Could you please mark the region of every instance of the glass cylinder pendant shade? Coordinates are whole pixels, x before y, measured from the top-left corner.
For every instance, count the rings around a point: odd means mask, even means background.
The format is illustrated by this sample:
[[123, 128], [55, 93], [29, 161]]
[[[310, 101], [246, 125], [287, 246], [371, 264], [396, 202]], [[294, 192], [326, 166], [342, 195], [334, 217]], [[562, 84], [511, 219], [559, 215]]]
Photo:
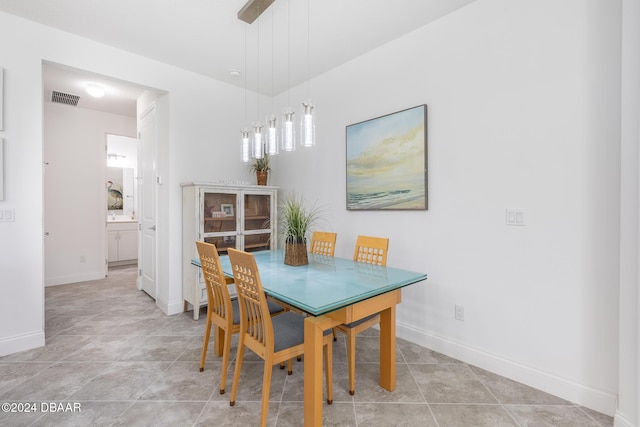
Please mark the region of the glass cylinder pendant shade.
[[270, 118], [267, 122], [266, 145], [266, 150], [267, 154], [272, 155], [277, 155], [278, 153], [277, 126], [276, 128], [276, 117], [272, 114]]
[[262, 137], [262, 130], [263, 126], [260, 124], [255, 124], [254, 127], [253, 151], [253, 158], [258, 159], [263, 158], [264, 154], [264, 149]]
[[249, 162], [251, 154], [250, 149], [250, 134], [248, 130], [244, 130], [242, 131], [241, 132], [241, 143], [242, 149], [241, 158], [242, 162]]
[[303, 102], [303, 116], [301, 120], [301, 145], [305, 147], [310, 147], [315, 145], [315, 125], [314, 108], [310, 101]]
[[282, 133], [282, 149], [285, 151], [291, 151], [295, 150], [295, 137], [294, 118], [295, 112], [285, 111], [283, 118]]

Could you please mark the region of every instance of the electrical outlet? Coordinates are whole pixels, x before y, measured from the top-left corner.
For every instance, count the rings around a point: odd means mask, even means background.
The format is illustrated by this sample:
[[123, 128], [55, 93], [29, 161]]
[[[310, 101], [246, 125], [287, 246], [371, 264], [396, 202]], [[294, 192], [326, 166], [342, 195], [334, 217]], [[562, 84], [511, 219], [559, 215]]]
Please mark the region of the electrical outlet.
[[455, 305], [455, 319], [458, 320], [463, 321], [465, 320], [464, 307], [459, 305]]

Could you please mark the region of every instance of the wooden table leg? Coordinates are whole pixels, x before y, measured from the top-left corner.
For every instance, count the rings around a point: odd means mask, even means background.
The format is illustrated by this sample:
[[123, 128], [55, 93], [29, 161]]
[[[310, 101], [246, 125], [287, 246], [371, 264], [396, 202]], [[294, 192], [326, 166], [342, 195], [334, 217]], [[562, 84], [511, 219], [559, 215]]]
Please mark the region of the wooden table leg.
[[305, 319], [304, 326], [304, 363], [304, 427], [318, 426], [322, 426], [322, 371], [323, 331], [315, 321], [320, 318], [310, 316]]
[[390, 391], [394, 390], [396, 386], [396, 305], [392, 306], [382, 311], [380, 321], [380, 386]]
[[323, 392], [322, 388], [323, 382], [323, 332], [338, 323], [324, 316], [317, 317], [309, 316], [304, 320], [304, 427], [322, 427], [322, 418]]

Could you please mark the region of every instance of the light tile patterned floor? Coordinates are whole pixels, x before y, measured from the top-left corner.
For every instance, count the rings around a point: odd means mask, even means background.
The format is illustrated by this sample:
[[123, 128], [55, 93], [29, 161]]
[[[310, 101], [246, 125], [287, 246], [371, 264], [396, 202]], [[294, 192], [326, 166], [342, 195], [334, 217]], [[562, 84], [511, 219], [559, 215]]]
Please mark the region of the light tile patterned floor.
[[[258, 426], [262, 364], [256, 356], [246, 352], [236, 406], [229, 406], [233, 364], [229, 369], [226, 394], [219, 395], [220, 359], [210, 351], [205, 371], [199, 373], [199, 362], [206, 314], [202, 313], [199, 321], [193, 321], [191, 312], [173, 316], [165, 316], [147, 295], [135, 288], [135, 267], [111, 269], [108, 279], [46, 288], [46, 346], [0, 358], [0, 402], [35, 403], [36, 412], [0, 413], [0, 426]], [[514, 426], [613, 426], [612, 418], [598, 413], [403, 340], [398, 338], [397, 365], [397, 389], [391, 393], [378, 386], [378, 338], [376, 329], [358, 337], [356, 388], [355, 396], [348, 395], [345, 340], [340, 334], [334, 349], [334, 405], [324, 405], [324, 426], [423, 426], [427, 427]], [[293, 376], [275, 368], [272, 381], [268, 425], [273, 426], [302, 426], [303, 364], [295, 363]], [[79, 403], [81, 411], [52, 411], [61, 405]]]

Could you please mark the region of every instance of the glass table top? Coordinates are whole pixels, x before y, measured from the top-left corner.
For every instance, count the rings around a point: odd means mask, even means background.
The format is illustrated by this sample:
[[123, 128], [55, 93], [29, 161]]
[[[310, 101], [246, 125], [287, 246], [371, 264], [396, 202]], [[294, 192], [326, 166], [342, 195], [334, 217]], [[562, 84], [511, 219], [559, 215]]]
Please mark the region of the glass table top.
[[[253, 252], [259, 271], [265, 293], [270, 296], [316, 316], [324, 314], [390, 291], [422, 281], [427, 279], [427, 274], [411, 271], [356, 262], [349, 259], [312, 254], [308, 255], [309, 265], [291, 266], [284, 264], [284, 253], [282, 250]], [[227, 254], [220, 256], [223, 271], [231, 277], [233, 272]], [[199, 266], [199, 260], [193, 260], [192, 263]]]

